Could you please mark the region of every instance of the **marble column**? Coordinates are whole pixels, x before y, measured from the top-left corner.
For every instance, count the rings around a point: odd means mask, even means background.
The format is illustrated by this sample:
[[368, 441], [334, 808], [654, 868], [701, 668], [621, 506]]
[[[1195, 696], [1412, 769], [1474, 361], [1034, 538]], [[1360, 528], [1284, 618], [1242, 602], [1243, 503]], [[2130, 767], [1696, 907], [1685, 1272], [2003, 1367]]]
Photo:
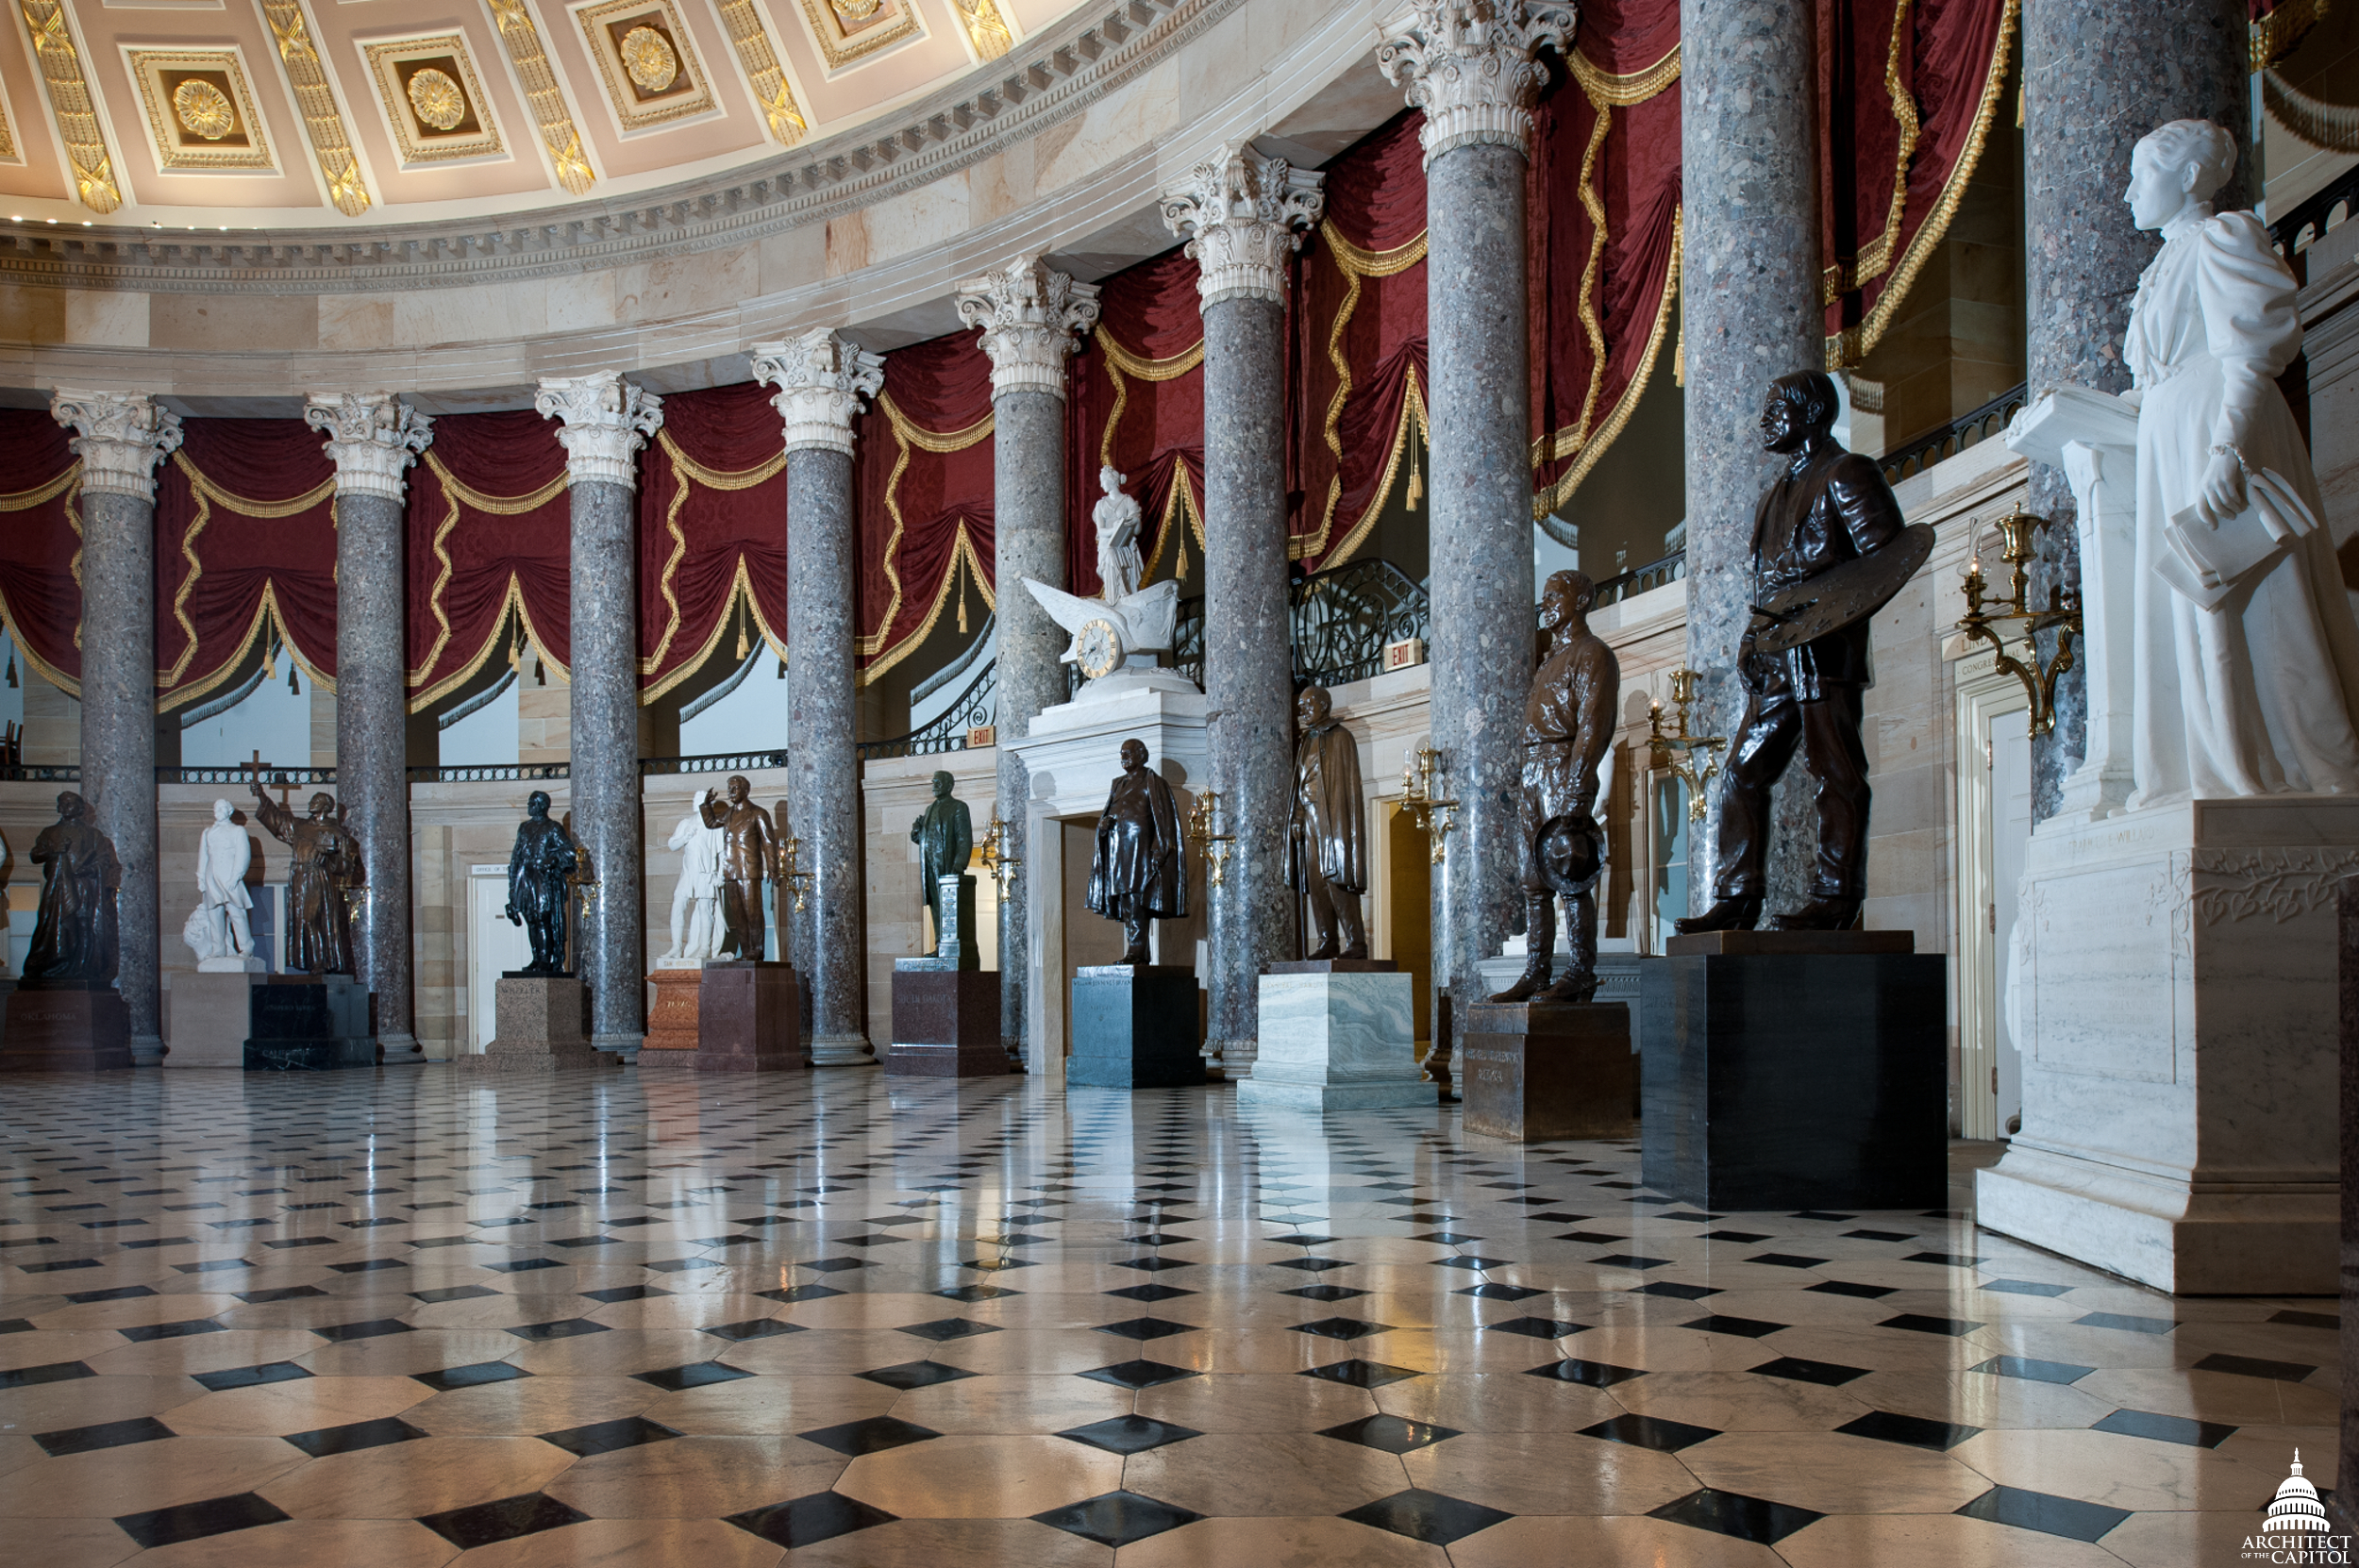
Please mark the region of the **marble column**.
[[94, 824], [111, 839], [123, 871], [117, 904], [121, 952], [118, 986], [126, 1007], [134, 1065], [159, 1065], [164, 1053], [159, 1025], [159, 929], [156, 763], [154, 467], [182, 444], [180, 420], [142, 393], [58, 390], [52, 397], [53, 417], [75, 433], [69, 446], [81, 460], [81, 715], [78, 791], [92, 806]]
[[534, 407], [544, 417], [563, 421], [558, 437], [567, 452], [571, 508], [570, 612], [570, 776], [575, 837], [588, 855], [600, 887], [587, 923], [593, 1046], [634, 1061], [644, 1038], [644, 854], [638, 754], [635, 456], [661, 423], [661, 400], [610, 374], [542, 380]]
[[1235, 842], [1221, 887], [1209, 890], [1209, 1026], [1205, 1055], [1231, 1078], [1249, 1076], [1258, 1055], [1260, 975], [1263, 963], [1294, 958], [1292, 896], [1285, 881], [1285, 845], [1293, 801], [1292, 668], [1288, 613], [1284, 425], [1285, 317], [1290, 258], [1324, 208], [1319, 177], [1236, 143], [1225, 146], [1162, 194], [1163, 220], [1198, 263], [1204, 343], [1205, 560], [1205, 662], [1211, 777]]
[[1481, 997], [1477, 960], [1498, 954], [1521, 910], [1515, 835], [1522, 717], [1535, 640], [1525, 199], [1533, 101], [1548, 76], [1539, 51], [1564, 48], [1575, 21], [1571, 6], [1525, 0], [1413, 0], [1411, 14], [1390, 28], [1377, 57], [1380, 68], [1427, 117], [1421, 132], [1428, 186], [1429, 359], [1430, 388], [1430, 726], [1457, 807], [1444, 863], [1432, 876], [1433, 1079], [1447, 1087], [1449, 1030], [1441, 1022]]
[[326, 435], [326, 449], [337, 471], [337, 656], [336, 764], [339, 795], [361, 846], [368, 897], [356, 913], [355, 945], [360, 977], [376, 995], [377, 1034], [385, 1062], [424, 1060], [414, 1031], [410, 836], [406, 774], [406, 693], [404, 510], [407, 469], [430, 439], [430, 420], [387, 393], [314, 393], [307, 400], [305, 422]]
[[1002, 1038], [1012, 1057], [1022, 1060], [1030, 999], [1026, 993], [1025, 965], [1035, 899], [1062, 897], [1062, 888], [1035, 885], [1026, 826], [1029, 772], [1005, 742], [1027, 736], [1033, 715], [1065, 700], [1065, 675], [1060, 660], [1067, 636], [1018, 582], [1024, 576], [1064, 588], [1065, 362], [1098, 319], [1097, 289], [1046, 267], [1039, 257], [1026, 257], [958, 285], [955, 305], [963, 323], [979, 330], [981, 346], [993, 364], [996, 634], [997, 803], [1006, 852], [1024, 862], [1000, 907]]
[[[1681, 0], [1681, 47], [1684, 317], [1688, 595], [1687, 667], [1701, 673], [1699, 733], [1732, 734], [1747, 701], [1735, 671], [1737, 647], [1748, 620], [1751, 533], [1759, 496], [1776, 475], [1776, 459], [1762, 447], [1759, 421], [1767, 388], [1777, 376], [1825, 365], [1815, 167], [1814, 35], [1808, 14], [1784, 0]], [[1811, 810], [1810, 781], [1798, 760], [1773, 796], [1768, 897], [1770, 909], [1791, 908], [1805, 896], [1794, 816]], [[1691, 830], [1690, 904], [1698, 911], [1710, 905], [1720, 816], [1717, 787], [1709, 792], [1707, 820]]]
[[[2122, 200], [2135, 142], [2170, 119], [2201, 118], [2222, 125], [2249, 151], [2250, 75], [2248, 8], [2241, 0], [2025, 0], [2022, 22], [2028, 390], [2032, 401], [2067, 386], [2117, 394], [2131, 386], [2121, 349], [2131, 299], [2160, 242], [2133, 227]], [[2086, 751], [2086, 674], [2077, 665], [2058, 683], [2056, 728], [2033, 740], [2034, 821], [2054, 815], [2062, 804], [2062, 781]], [[2080, 527], [2066, 471], [2035, 461], [2031, 468], [2027, 509], [2053, 520], [2039, 541], [2046, 562], [2035, 595], [2056, 579], [2081, 586]], [[2250, 206], [2253, 197], [2242, 164], [2214, 202], [2219, 211]]]
[[876, 1055], [866, 1034], [862, 982], [866, 950], [862, 914], [862, 845], [856, 732], [853, 604], [856, 546], [852, 493], [852, 418], [881, 385], [883, 360], [821, 328], [792, 342], [754, 345], [756, 379], [780, 389], [773, 401], [784, 423], [787, 471], [788, 635], [793, 661], [789, 718], [789, 817], [800, 843], [800, 868], [811, 876], [807, 887], [809, 948], [795, 957], [811, 1016], [811, 1059], [818, 1066], [873, 1063]]

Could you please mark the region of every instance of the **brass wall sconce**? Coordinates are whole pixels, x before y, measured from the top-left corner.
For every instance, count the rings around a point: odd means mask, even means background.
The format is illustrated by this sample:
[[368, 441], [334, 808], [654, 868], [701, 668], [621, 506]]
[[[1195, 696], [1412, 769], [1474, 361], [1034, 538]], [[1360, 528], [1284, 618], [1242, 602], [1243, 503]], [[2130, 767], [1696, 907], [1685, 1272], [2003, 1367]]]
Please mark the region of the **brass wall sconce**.
[[1021, 867], [1021, 859], [1008, 853], [1007, 826], [995, 809], [979, 850], [980, 862], [994, 878], [999, 898], [1004, 902], [1010, 881]]
[[788, 837], [783, 847], [783, 869], [779, 879], [794, 891], [793, 910], [798, 913], [806, 909], [806, 890], [812, 874], [799, 867], [799, 837]]
[[[2058, 678], [2074, 665], [2072, 645], [2083, 624], [2078, 595], [2061, 584], [2051, 591], [2049, 606], [2044, 609], [2029, 605], [2028, 563], [2034, 559], [2033, 534], [2050, 521], [2017, 509], [1996, 521], [2002, 542], [2000, 559], [2011, 569], [2007, 596], [1990, 601], [1995, 608], [1985, 610], [1986, 587], [1977, 544], [1964, 577], [1967, 609], [1957, 625], [1969, 642], [1982, 642], [1992, 647], [1998, 670], [2016, 676], [2028, 693], [2032, 733], [2051, 733], [2056, 721], [2054, 696]], [[2043, 669], [2036, 634], [2052, 629], [2057, 633], [2055, 655]], [[2008, 653], [2010, 631], [2021, 636], [2022, 659]]]
[[1405, 759], [1403, 771], [1403, 811], [1414, 816], [1415, 824], [1430, 836], [1431, 863], [1438, 865], [1445, 862], [1447, 837], [1455, 827], [1454, 812], [1460, 803], [1447, 796], [1447, 761], [1428, 741]]
[[1221, 887], [1224, 882], [1226, 861], [1235, 836], [1221, 831], [1220, 797], [1217, 792], [1207, 789], [1199, 792], [1183, 832], [1184, 839], [1205, 859], [1207, 887]]
[[1688, 720], [1700, 677], [1697, 672], [1681, 667], [1671, 672], [1670, 682], [1673, 705], [1672, 730], [1665, 732], [1662, 703], [1649, 699], [1650, 767], [1670, 773], [1687, 786], [1689, 792], [1688, 811], [1692, 824], [1704, 821], [1708, 808], [1707, 788], [1719, 772], [1717, 753], [1727, 745], [1725, 738], [1692, 734]]

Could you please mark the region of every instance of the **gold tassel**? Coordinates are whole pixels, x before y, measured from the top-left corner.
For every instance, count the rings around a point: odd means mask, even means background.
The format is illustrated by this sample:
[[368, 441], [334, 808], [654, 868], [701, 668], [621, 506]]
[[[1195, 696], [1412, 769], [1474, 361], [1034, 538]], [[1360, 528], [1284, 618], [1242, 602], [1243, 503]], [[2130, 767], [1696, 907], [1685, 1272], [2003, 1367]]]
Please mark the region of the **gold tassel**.
[[957, 572], [958, 591], [957, 618], [957, 629], [962, 636], [969, 635], [969, 625], [965, 574], [961, 570]]
[[1184, 579], [1189, 570], [1189, 561], [1187, 549], [1188, 532], [1186, 524], [1183, 518], [1176, 524], [1180, 530], [1177, 565], [1174, 575], [1176, 579]]
[[263, 676], [264, 681], [272, 681], [276, 679], [275, 660], [276, 649], [275, 640], [266, 641], [265, 651], [265, 662]]
[[1411, 470], [1408, 481], [1406, 496], [1406, 510], [1414, 512], [1424, 492], [1421, 466], [1418, 461], [1416, 445], [1413, 438], [1411, 444]]
[[736, 644], [736, 657], [741, 665], [749, 654], [749, 642], [745, 621], [741, 618], [738, 623]]

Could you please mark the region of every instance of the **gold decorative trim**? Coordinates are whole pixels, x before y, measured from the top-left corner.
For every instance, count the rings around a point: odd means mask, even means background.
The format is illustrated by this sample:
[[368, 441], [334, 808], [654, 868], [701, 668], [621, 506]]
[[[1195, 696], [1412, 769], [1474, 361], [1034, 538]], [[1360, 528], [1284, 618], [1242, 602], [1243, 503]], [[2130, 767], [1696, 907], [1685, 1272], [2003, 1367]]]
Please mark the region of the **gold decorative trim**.
[[951, 0], [952, 7], [979, 62], [1001, 58], [1012, 47], [1012, 33], [995, 0]]
[[1107, 373], [1115, 394], [1100, 442], [1100, 463], [1113, 465], [1115, 434], [1128, 406], [1128, 377], [1152, 382], [1173, 379], [1201, 365], [1205, 354], [1202, 338], [1176, 356], [1156, 359], [1135, 354], [1120, 343], [1101, 323], [1094, 328], [1093, 339], [1104, 351]]
[[186, 686], [180, 685], [200, 645], [198, 634], [186, 606], [204, 572], [194, 544], [211, 520], [214, 506], [246, 518], [276, 519], [297, 515], [324, 504], [333, 505], [337, 484], [332, 476], [308, 492], [283, 502], [261, 502], [231, 492], [204, 475], [183, 451], [175, 451], [171, 461], [190, 481], [196, 508], [178, 542], [190, 570], [174, 595], [174, 614], [187, 643], [173, 666], [157, 670], [159, 714], [207, 695], [229, 678], [265, 625], [275, 625], [290, 656], [313, 680], [332, 692], [334, 682], [304, 656], [288, 629], [276, 597], [275, 579], [266, 577], [260, 601], [245, 633], [235, 642], [235, 651], [219, 667]]
[[1923, 127], [1915, 97], [1899, 75], [1901, 46], [1910, 15], [1911, 0], [1897, 0], [1888, 45], [1885, 86], [1892, 115], [1898, 126], [1892, 190], [1883, 228], [1846, 265], [1839, 261], [1822, 270], [1822, 305], [1829, 305], [1889, 270], [1893, 245], [1904, 218], [1910, 168]]
[[2288, 55], [2300, 40], [2330, 10], [2330, 0], [2278, 0], [2268, 13], [2252, 18], [2249, 25], [2250, 69], [2254, 75], [2267, 69]]
[[876, 398], [874, 407], [886, 416], [897, 445], [896, 459], [885, 488], [885, 506], [892, 524], [881, 559], [891, 594], [877, 633], [854, 637], [855, 654], [876, 659], [861, 674], [861, 684], [870, 684], [919, 644], [940, 613], [962, 554], [977, 560], [976, 577], [988, 604], [995, 609], [995, 599], [987, 574], [982, 572], [963, 518], [959, 524], [949, 565], [921, 628], [887, 651], [885, 641], [896, 618], [905, 592], [897, 566], [897, 550], [906, 525], [897, 500], [897, 487], [908, 466], [912, 448], [935, 453], [948, 453], [966, 449], [993, 436], [995, 415], [988, 414], [961, 430], [936, 433], [912, 423], [887, 393]]
[[[1349, 363], [1342, 349], [1342, 336], [1356, 309], [1364, 277], [1393, 276], [1425, 259], [1428, 236], [1423, 232], [1405, 243], [1383, 251], [1365, 249], [1347, 240], [1330, 220], [1321, 220], [1320, 234], [1347, 282], [1347, 291], [1329, 331], [1327, 352], [1338, 383], [1329, 402], [1322, 427], [1323, 438], [1337, 466], [1331, 475], [1317, 533], [1289, 541], [1290, 558], [1298, 559], [1325, 554], [1332, 535], [1335, 510], [1340, 503], [1342, 450], [1339, 421], [1354, 386]], [[1367, 510], [1347, 531], [1348, 537], [1363, 538], [1375, 520], [1390, 483], [1389, 467], [1386, 482]]]
[[845, 15], [851, 6], [831, 4], [827, 0], [800, 0], [800, 8], [828, 71], [839, 70], [912, 37], [919, 36], [920, 28], [908, 0], [883, 0], [860, 15]]
[[[686, 540], [678, 520], [694, 483], [721, 492], [752, 489], [783, 472], [787, 462], [785, 449], [749, 469], [731, 471], [710, 469], [687, 456], [666, 429], [657, 430], [656, 445], [671, 458], [678, 483], [664, 519], [673, 544], [660, 576], [660, 592], [667, 607], [668, 619], [653, 654], [639, 659], [642, 678], [660, 671], [681, 625], [682, 615], [674, 588], [676, 573], [686, 552]], [[656, 699], [704, 662], [725, 628], [734, 609], [735, 588], [703, 649], [657, 686], [642, 691], [642, 705]], [[752, 599], [750, 582], [742, 549], [738, 556], [737, 575], [747, 596], [747, 604], [767, 642], [784, 657], [784, 640], [773, 637]]]
[[[413, 688], [434, 669], [453, 633], [442, 600], [455, 569], [447, 549], [447, 539], [460, 520], [460, 504], [494, 517], [522, 515], [546, 505], [570, 486], [570, 473], [562, 472], [532, 492], [513, 497], [491, 496], [459, 481], [430, 447], [421, 458], [443, 487], [446, 508], [434, 534], [432, 551], [441, 567], [427, 602], [439, 628], [436, 640], [423, 662], [410, 671], [405, 684]], [[549, 656], [531, 621], [517, 576], [511, 572], [503, 598], [503, 608], [493, 623], [493, 633], [459, 671], [409, 699], [409, 712], [422, 712], [469, 680], [497, 650], [510, 609], [513, 609], [527, 635], [547, 663], [558, 665], [560, 678], [570, 679], [567, 668]]]
[[598, 64], [601, 85], [625, 132], [647, 129], [714, 110], [713, 92], [680, 17], [669, 0], [602, 0], [574, 11], [587, 49]]
[[[66, 493], [65, 515], [78, 541], [82, 528], [75, 506], [83, 466], [77, 458], [52, 478], [26, 491], [0, 493], [0, 513], [25, 510]], [[79, 680], [44, 659], [27, 644], [22, 634], [23, 621], [7, 602], [5, 590], [0, 590], [0, 626], [6, 629], [28, 665], [55, 687], [79, 699]], [[78, 589], [80, 582], [80, 551], [78, 545], [70, 561], [70, 570]], [[80, 647], [80, 627], [77, 620], [75, 637], [75, 647]]]
[[797, 143], [810, 126], [785, 76], [770, 39], [752, 0], [719, 0], [718, 8], [740, 63], [759, 101], [772, 139], [786, 147]]
[[362, 44], [383, 113], [394, 136], [397, 153], [404, 165], [419, 165], [495, 156], [507, 150], [462, 33], [453, 32]]
[[[1560, 510], [1628, 424], [1651, 378], [1683, 280], [1683, 209], [1673, 209], [1672, 242], [1662, 295], [1648, 339], [1633, 376], [1600, 426], [1584, 440], [1576, 438], [1571, 447], [1555, 447], [1554, 456], [1573, 455], [1577, 460], [1551, 485], [1534, 493], [1534, 521]], [[1674, 352], [1674, 376], [1681, 375], [1681, 354]], [[1561, 430], [1553, 440], [1561, 443], [1569, 433]]]
[[4, 98], [0, 98], [0, 161], [20, 161], [21, 158], [14, 134], [11, 121]]
[[19, 0], [19, 8], [41, 64], [53, 113], [72, 166], [78, 199], [87, 209], [102, 215], [115, 211], [123, 203], [98, 116], [66, 16], [64, 0]]
[[1155, 553], [1146, 562], [1140, 580], [1142, 589], [1154, 581], [1163, 565], [1165, 551], [1177, 536], [1180, 543], [1176, 565], [1171, 575], [1176, 581], [1187, 575], [1186, 534], [1193, 533], [1200, 559], [1204, 552], [1204, 533], [1201, 512], [1183, 469], [1179, 481], [1171, 486], [1157, 524]]
[[239, 55], [235, 49], [163, 49], [125, 48], [123, 53], [144, 108], [159, 168], [167, 172], [277, 169]]
[[504, 44], [527, 93], [543, 142], [551, 158], [560, 186], [575, 195], [586, 194], [597, 178], [587, 159], [580, 138], [532, 18], [522, 0], [484, 0], [493, 12]]

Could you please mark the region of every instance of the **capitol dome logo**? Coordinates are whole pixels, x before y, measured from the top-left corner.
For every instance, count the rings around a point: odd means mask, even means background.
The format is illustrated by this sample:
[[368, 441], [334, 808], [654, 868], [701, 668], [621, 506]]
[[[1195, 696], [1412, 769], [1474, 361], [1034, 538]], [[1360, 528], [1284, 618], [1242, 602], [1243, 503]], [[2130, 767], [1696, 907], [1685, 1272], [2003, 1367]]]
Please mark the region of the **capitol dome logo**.
[[2313, 1565], [2351, 1565], [2351, 1536], [2335, 1534], [2314, 1484], [2304, 1476], [2297, 1448], [2287, 1478], [2280, 1485], [2266, 1513], [2261, 1532], [2245, 1540], [2242, 1557], [2248, 1561], [2309, 1567]]

